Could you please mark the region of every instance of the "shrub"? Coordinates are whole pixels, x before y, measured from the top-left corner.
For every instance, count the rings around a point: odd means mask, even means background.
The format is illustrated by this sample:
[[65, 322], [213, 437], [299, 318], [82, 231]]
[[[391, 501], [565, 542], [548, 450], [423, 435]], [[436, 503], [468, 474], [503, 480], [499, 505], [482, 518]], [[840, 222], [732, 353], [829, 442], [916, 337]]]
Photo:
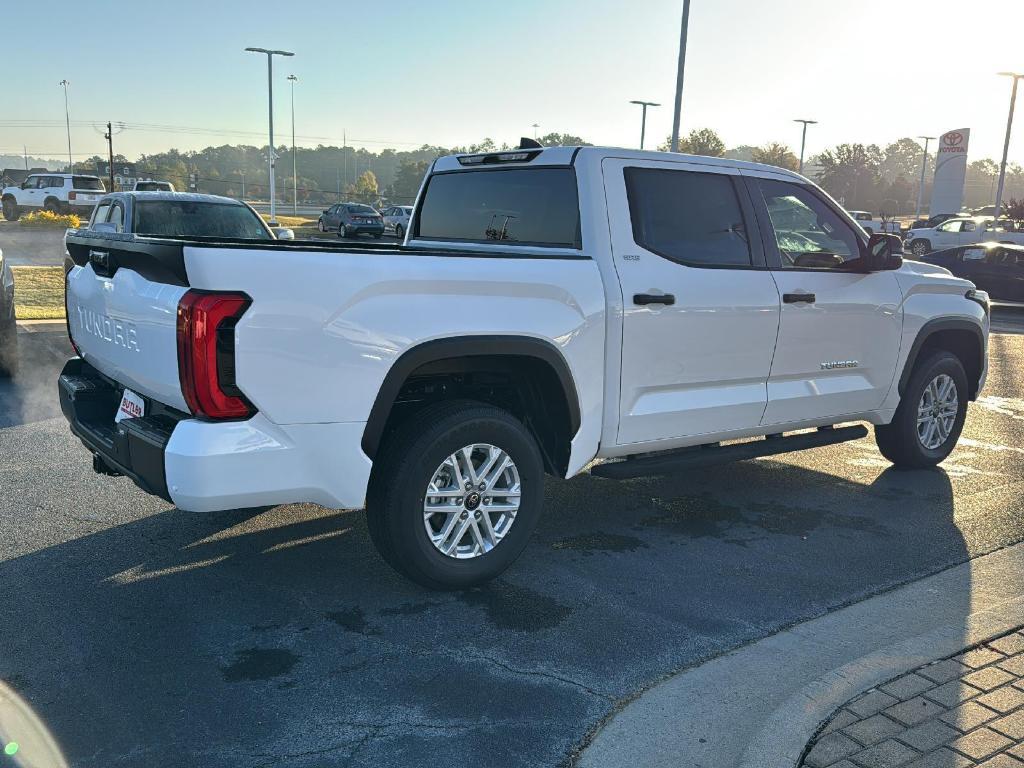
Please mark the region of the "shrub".
[[33, 228], [58, 228], [62, 229], [71, 228], [78, 228], [81, 223], [80, 217], [75, 214], [58, 214], [45, 210], [43, 211], [33, 212], [20, 217], [19, 221], [22, 226]]

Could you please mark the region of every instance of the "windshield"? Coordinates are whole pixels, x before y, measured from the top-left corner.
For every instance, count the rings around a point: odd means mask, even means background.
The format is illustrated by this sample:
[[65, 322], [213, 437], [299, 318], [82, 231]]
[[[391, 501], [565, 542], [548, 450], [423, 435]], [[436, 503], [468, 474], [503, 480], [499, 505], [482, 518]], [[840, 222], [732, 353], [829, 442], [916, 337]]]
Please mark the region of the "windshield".
[[73, 188], [76, 190], [103, 191], [105, 189], [100, 179], [95, 177], [77, 176], [73, 176]]
[[261, 221], [250, 209], [242, 205], [184, 200], [155, 200], [135, 202], [135, 234], [174, 237], [217, 237], [266, 240], [270, 238]]

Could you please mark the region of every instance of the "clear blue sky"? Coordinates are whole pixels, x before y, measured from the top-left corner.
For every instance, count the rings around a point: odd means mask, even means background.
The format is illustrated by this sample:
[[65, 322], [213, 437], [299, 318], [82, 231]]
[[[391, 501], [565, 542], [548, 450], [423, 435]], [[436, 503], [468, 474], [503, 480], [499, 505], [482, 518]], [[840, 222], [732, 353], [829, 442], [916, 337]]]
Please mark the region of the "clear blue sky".
[[[6, 68], [0, 114], [0, 152], [19, 152], [24, 143], [34, 155], [59, 156], [66, 151], [63, 127], [11, 126], [10, 122], [63, 121], [62, 77], [71, 82], [72, 128], [75, 155], [102, 154], [105, 141], [90, 124], [108, 121], [213, 128], [217, 133], [200, 134], [131, 129], [118, 135], [116, 149], [129, 157], [174, 147], [192, 149], [216, 143], [261, 143], [266, 126], [266, 58], [242, 51], [247, 45], [295, 50], [295, 58], [275, 61], [277, 142], [289, 141], [287, 73], [295, 73], [298, 144], [339, 143], [345, 130], [352, 143], [370, 148], [466, 144], [487, 136], [512, 143], [539, 122], [541, 132], [569, 132], [600, 144], [635, 146], [639, 137], [640, 110], [627, 101], [642, 98], [665, 103], [649, 113], [648, 141], [658, 144], [670, 131], [681, 0], [523, 0], [495, 3], [484, 0], [389, 0], [385, 2], [237, 2], [89, 0], [73, 22], [58, 4], [15, 2], [2, 11]], [[1001, 154], [1010, 82], [993, 74], [998, 70], [1024, 71], [1024, 0], [693, 0], [682, 128], [713, 127], [731, 146], [776, 140], [799, 146], [798, 116], [819, 119], [808, 136], [808, 153], [848, 140], [883, 144], [900, 137], [972, 127], [971, 159]], [[1024, 163], [1024, 92], [1010, 158]]]

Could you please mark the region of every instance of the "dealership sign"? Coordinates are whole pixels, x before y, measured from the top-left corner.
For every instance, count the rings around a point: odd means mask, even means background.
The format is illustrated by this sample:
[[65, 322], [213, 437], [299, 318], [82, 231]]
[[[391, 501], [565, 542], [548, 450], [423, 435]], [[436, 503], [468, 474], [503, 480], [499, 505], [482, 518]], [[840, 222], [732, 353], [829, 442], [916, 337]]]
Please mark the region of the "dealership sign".
[[958, 213], [962, 207], [967, 165], [967, 155], [970, 130], [965, 128], [946, 132], [939, 138], [933, 187], [929, 214], [933, 215], [944, 213]]

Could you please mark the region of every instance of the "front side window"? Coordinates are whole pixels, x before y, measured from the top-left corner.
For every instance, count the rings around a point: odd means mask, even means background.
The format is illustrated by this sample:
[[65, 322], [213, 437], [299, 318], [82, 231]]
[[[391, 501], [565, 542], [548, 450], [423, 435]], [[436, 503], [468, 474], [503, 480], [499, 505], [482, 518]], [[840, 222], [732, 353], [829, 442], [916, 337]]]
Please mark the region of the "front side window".
[[435, 175], [430, 178], [419, 215], [417, 237], [428, 239], [484, 243], [495, 242], [510, 245], [531, 245], [579, 248], [579, 207], [575, 173], [572, 168], [537, 167], [500, 170], [474, 170]]
[[93, 214], [92, 219], [92, 224], [104, 222], [109, 211], [110, 206], [109, 202], [99, 203]]
[[639, 246], [671, 260], [694, 266], [750, 266], [751, 257], [746, 226], [732, 179], [726, 175], [667, 169], [625, 168], [625, 176], [634, 240]]
[[774, 231], [783, 268], [826, 269], [845, 269], [849, 263], [860, 258], [860, 241], [851, 226], [807, 186], [769, 179], [756, 179], [757, 184], [762, 193]]

